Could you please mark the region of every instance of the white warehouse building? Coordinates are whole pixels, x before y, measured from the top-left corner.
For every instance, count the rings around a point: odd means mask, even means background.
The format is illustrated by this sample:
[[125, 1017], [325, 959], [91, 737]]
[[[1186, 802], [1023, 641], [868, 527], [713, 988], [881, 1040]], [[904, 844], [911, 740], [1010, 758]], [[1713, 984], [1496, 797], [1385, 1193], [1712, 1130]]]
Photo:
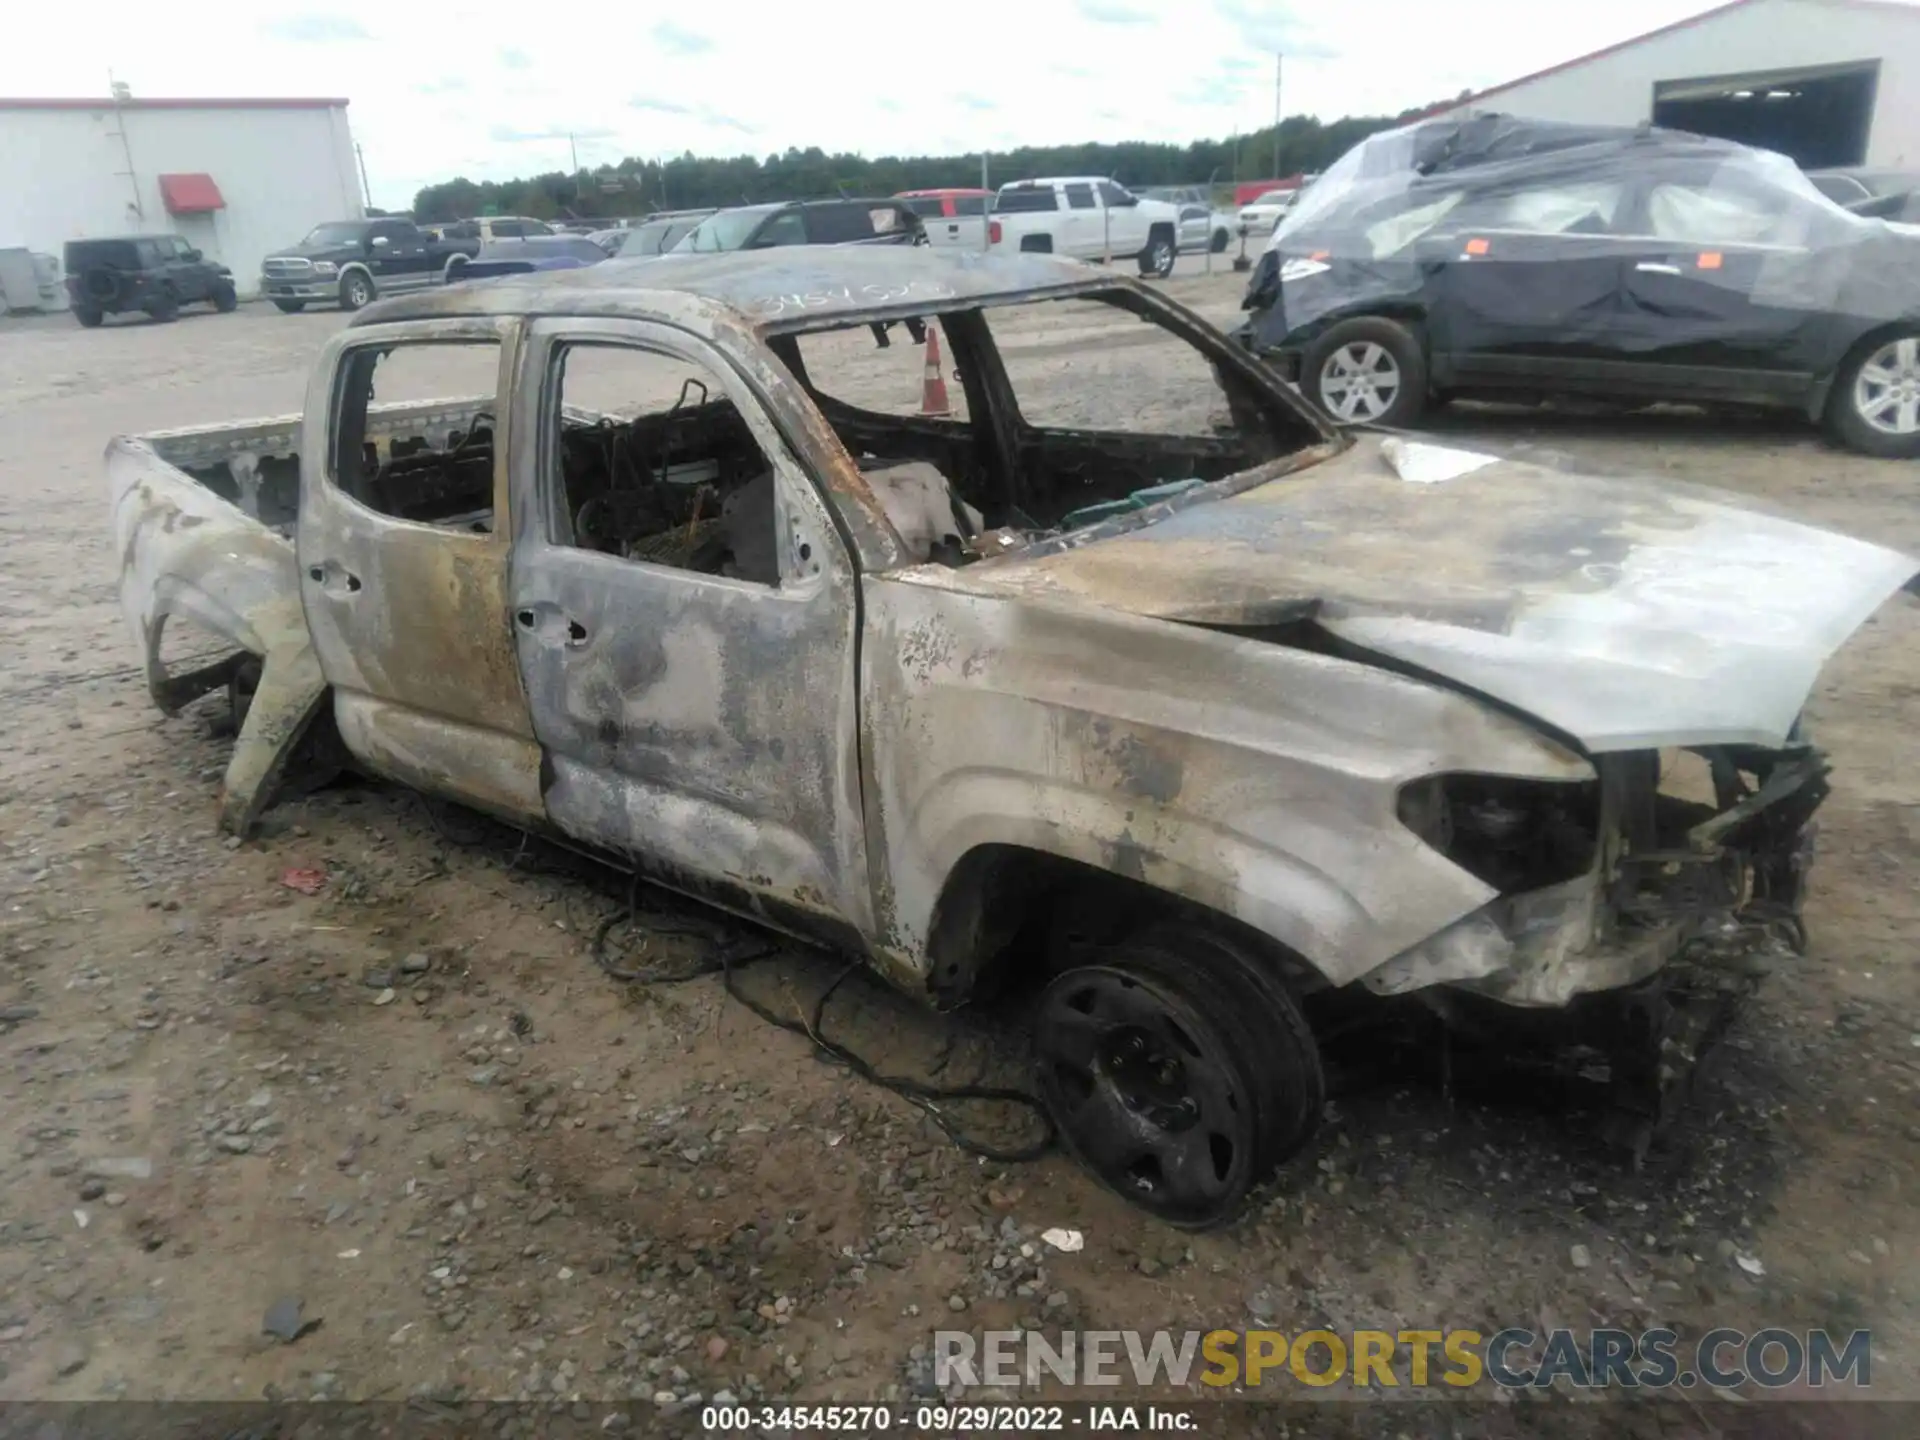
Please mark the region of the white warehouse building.
[[1759, 146], [1786, 154], [1808, 169], [1847, 166], [1920, 170], [1920, 0], [1735, 0], [1691, 18], [1436, 109], [1435, 116], [1490, 110], [1563, 122], [1614, 125], [1654, 124]]
[[343, 99], [229, 99], [133, 98], [123, 95], [98, 99], [0, 99], [0, 251], [20, 247], [58, 257], [67, 240], [133, 234], [175, 234], [231, 269], [241, 295], [257, 294], [262, 257], [297, 241], [318, 222], [363, 217], [362, 184]]

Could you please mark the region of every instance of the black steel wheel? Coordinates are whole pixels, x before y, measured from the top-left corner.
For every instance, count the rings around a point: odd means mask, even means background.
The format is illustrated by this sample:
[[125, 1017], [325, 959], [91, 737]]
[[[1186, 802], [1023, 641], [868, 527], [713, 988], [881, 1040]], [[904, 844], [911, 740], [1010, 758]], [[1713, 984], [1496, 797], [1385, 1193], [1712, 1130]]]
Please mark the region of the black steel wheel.
[[1035, 1036], [1039, 1087], [1067, 1147], [1103, 1184], [1172, 1225], [1199, 1229], [1224, 1223], [1237, 1215], [1251, 1189], [1310, 1138], [1324, 1102], [1324, 1080], [1311, 1034], [1283, 984], [1234, 946], [1202, 931], [1152, 931], [1118, 948], [1104, 961], [1065, 970], [1040, 997]]

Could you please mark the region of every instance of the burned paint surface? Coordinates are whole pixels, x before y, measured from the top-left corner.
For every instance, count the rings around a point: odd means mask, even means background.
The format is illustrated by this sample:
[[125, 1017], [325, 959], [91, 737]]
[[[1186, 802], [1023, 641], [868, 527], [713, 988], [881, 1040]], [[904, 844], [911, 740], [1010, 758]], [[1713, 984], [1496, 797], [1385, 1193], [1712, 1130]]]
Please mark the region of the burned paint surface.
[[1578, 782], [1592, 776], [1586, 761], [1469, 699], [1359, 664], [1075, 604], [952, 592], [923, 568], [869, 582], [866, 593], [864, 729], [870, 755], [868, 778], [882, 812], [895, 944], [914, 955], [924, 947], [945, 879], [974, 848], [1007, 844], [1121, 873], [1246, 921], [1344, 983], [1487, 903], [1496, 893], [1425, 846], [1394, 817], [1398, 787], [1416, 776], [1457, 768]]
[[1341, 639], [1441, 676], [1538, 717], [1597, 752], [1679, 744], [1782, 744], [1825, 659], [1920, 567], [1914, 559], [1872, 544], [1746, 508], [1674, 484], [1609, 480], [1503, 461], [1437, 485], [1402, 481], [1371, 439], [1321, 464], [1211, 503], [1194, 504], [1096, 543], [988, 561], [937, 580], [976, 593], [1068, 598], [1154, 617], [1228, 625], [1262, 625], [1289, 608]]

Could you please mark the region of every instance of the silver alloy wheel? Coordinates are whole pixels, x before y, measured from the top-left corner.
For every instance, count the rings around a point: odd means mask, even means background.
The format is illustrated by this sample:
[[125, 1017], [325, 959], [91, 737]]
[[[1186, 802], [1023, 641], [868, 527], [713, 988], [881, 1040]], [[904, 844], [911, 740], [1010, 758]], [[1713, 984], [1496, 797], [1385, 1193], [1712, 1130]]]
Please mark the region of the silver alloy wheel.
[[1163, 276], [1172, 269], [1174, 262], [1174, 247], [1172, 241], [1162, 240], [1155, 243], [1150, 254], [1150, 262], [1153, 274]]
[[1388, 412], [1399, 395], [1404, 378], [1395, 357], [1384, 347], [1373, 341], [1359, 341], [1337, 348], [1322, 364], [1319, 387], [1323, 404], [1339, 420], [1351, 423], [1375, 422]]
[[1884, 344], [1862, 364], [1855, 379], [1852, 398], [1855, 411], [1867, 425], [1884, 434], [1904, 437], [1920, 434], [1920, 337], [1908, 336]]
[[370, 303], [373, 297], [371, 282], [357, 271], [347, 277], [345, 288], [348, 306], [353, 309], [359, 309]]

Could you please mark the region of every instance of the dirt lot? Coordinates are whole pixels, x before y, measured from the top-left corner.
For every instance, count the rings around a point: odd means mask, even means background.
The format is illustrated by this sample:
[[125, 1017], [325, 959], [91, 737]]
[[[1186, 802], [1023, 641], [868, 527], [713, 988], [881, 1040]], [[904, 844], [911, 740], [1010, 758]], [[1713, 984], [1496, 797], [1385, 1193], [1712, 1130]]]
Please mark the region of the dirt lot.
[[[610, 889], [474, 833], [474, 822], [379, 785], [342, 785], [281, 806], [258, 841], [225, 844], [213, 824], [226, 747], [207, 706], [166, 721], [150, 709], [117, 606], [98, 457], [110, 434], [297, 410], [311, 356], [341, 316], [242, 312], [83, 331], [64, 319], [0, 325], [0, 1024], [0, 1398], [486, 1397], [686, 1404], [713, 1395], [872, 1399], [927, 1393], [926, 1347], [938, 1327], [1475, 1327], [1872, 1327], [1875, 1390], [1920, 1397], [1920, 1185], [1919, 774], [1920, 606], [1896, 601], [1832, 663], [1811, 713], [1838, 766], [1811, 906], [1812, 955], [1773, 981], [1709, 1070], [1685, 1126], [1636, 1173], [1553, 1107], [1447, 1099], [1431, 1076], [1395, 1074], [1343, 1093], [1317, 1143], [1235, 1229], [1193, 1237], [1156, 1227], [1058, 1158], [1005, 1167], [970, 1158], [904, 1102], [824, 1063], [726, 997], [716, 979], [630, 990], [598, 971], [587, 951]], [[1794, 424], [1664, 415], [1595, 419], [1458, 407], [1439, 429], [1595, 465], [1721, 485], [1850, 532], [1920, 552], [1920, 469], [1840, 455]], [[1008, 1069], [1008, 1016], [928, 1017], [865, 981], [849, 982], [828, 1017], [834, 1034], [887, 1065], [959, 1080]], [[1017, 373], [1071, 409], [1093, 381], [1125, 410], [1156, 403], [1153, 347], [1073, 348], [1043, 316], [1008, 328]], [[753, 968], [741, 982], [787, 1013], [801, 1010], [838, 966], [807, 958]], [[1238, 283], [1188, 274], [1171, 289], [1223, 321], [1234, 313]], [[289, 1345], [261, 1336], [263, 1314], [292, 1296], [313, 1328]], [[697, 939], [626, 937], [645, 959], [698, 953]], [[1037, 1233], [1061, 1224], [1085, 1231], [1082, 1253], [1048, 1251]], [[917, 397], [919, 352], [899, 344], [901, 403]], [[325, 872], [313, 896], [281, 883], [296, 868]]]

